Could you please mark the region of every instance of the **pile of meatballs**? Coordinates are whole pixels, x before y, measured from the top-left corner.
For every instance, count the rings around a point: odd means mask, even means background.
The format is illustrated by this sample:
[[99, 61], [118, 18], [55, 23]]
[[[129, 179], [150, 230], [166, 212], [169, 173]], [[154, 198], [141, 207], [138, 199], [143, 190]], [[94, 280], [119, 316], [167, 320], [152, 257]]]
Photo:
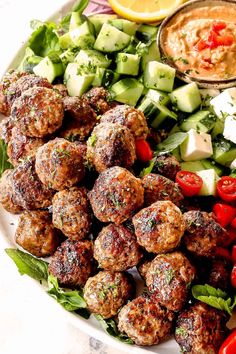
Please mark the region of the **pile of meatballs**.
[[[70, 289], [83, 288], [88, 309], [93, 313], [100, 314], [105, 320], [115, 316], [120, 331], [125, 333], [138, 345], [154, 345], [168, 338], [173, 333], [183, 353], [216, 353], [227, 334], [227, 315], [223, 312], [191, 299], [190, 291], [192, 282], [202, 284], [207, 283], [224, 290], [229, 288], [229, 266], [226, 261], [216, 257], [216, 248], [224, 243], [227, 234], [210, 213], [201, 210], [185, 200], [178, 185], [174, 182], [176, 173], [180, 170], [179, 162], [172, 156], [166, 155], [156, 157], [154, 172], [142, 178], [137, 178], [135, 139], [146, 139], [151, 133], [143, 113], [132, 107], [109, 101], [109, 93], [102, 87], [93, 88], [81, 97], [69, 97], [64, 84], [51, 85], [46, 79], [24, 72], [11, 71], [5, 75], [0, 84], [0, 112], [6, 116], [0, 123], [0, 136], [7, 145], [7, 155], [14, 168], [4, 171], [0, 181], [0, 203], [9, 213], [20, 214], [15, 240], [18, 245], [36, 257], [50, 257], [49, 272], [58, 279], [60, 285]], [[135, 266], [145, 285], [145, 291], [137, 296], [135, 280], [129, 271]]]

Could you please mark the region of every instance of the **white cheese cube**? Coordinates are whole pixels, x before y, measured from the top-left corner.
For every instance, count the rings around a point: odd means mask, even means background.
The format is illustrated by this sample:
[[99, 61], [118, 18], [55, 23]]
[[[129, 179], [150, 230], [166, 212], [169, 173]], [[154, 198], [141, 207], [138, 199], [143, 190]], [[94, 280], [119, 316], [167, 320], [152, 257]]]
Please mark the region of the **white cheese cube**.
[[231, 141], [236, 144], [236, 116], [227, 116], [225, 119], [224, 125], [224, 129], [223, 134], [224, 138]]
[[204, 159], [210, 157], [213, 153], [211, 138], [212, 137], [208, 134], [204, 133], [199, 133], [195, 130], [194, 129], [190, 129], [187, 134], [188, 134], [187, 138], [184, 141], [180, 146], [180, 148], [181, 156], [184, 161], [192, 161]]
[[236, 169], [236, 157], [232, 162], [230, 166], [230, 169], [233, 169], [231, 170]]
[[224, 118], [224, 115], [231, 115], [236, 114], [236, 87], [235, 87], [224, 90], [224, 91], [220, 94], [214, 98], [210, 101], [210, 104], [213, 108], [216, 115], [220, 118]]
[[209, 195], [215, 196], [216, 194], [216, 186], [217, 182], [219, 179], [219, 177], [214, 169], [209, 169], [205, 170], [197, 171], [196, 174], [202, 178], [203, 182], [203, 184], [200, 191], [198, 195], [203, 196], [211, 196]]

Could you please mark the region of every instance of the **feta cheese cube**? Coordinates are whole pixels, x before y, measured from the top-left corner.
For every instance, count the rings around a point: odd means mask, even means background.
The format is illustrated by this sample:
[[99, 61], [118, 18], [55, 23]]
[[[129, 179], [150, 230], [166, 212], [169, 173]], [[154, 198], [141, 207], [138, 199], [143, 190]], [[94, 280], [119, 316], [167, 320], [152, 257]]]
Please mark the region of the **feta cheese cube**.
[[219, 177], [214, 169], [209, 169], [205, 170], [197, 171], [196, 174], [202, 178], [203, 182], [203, 184], [200, 191], [198, 195], [203, 196], [208, 196], [212, 195], [215, 196], [216, 194], [216, 186], [217, 182], [219, 179]]
[[181, 156], [184, 161], [192, 161], [204, 159], [210, 157], [213, 153], [211, 138], [212, 137], [208, 134], [204, 133], [199, 133], [195, 130], [194, 129], [190, 129], [187, 134], [188, 134], [187, 138], [184, 141], [180, 146], [180, 148]]
[[224, 115], [231, 115], [236, 114], [236, 87], [235, 87], [224, 90], [224, 91], [220, 94], [214, 98], [210, 101], [210, 104], [213, 108], [216, 115], [220, 118], [224, 118]]
[[227, 116], [225, 119], [224, 125], [224, 129], [223, 134], [224, 138], [231, 141], [236, 144], [236, 116]]

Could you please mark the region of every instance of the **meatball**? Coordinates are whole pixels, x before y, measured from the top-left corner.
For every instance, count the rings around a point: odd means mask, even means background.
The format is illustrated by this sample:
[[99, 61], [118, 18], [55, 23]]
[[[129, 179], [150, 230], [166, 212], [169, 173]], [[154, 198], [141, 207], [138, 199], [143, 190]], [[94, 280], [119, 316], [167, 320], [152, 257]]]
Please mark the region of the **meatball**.
[[140, 138], [145, 139], [147, 138], [148, 130], [147, 122], [143, 112], [133, 107], [131, 107], [127, 105], [119, 105], [114, 108], [110, 110], [106, 113], [102, 115], [101, 119], [101, 123], [118, 123], [125, 126], [130, 129], [135, 139], [136, 138]]
[[91, 216], [90, 214], [87, 196], [87, 192], [85, 188], [72, 187], [68, 189], [58, 192], [54, 195], [52, 203], [53, 221], [54, 226], [61, 230], [65, 235], [71, 239], [76, 240], [83, 239], [89, 233], [91, 225]]
[[195, 269], [190, 263], [188, 259], [180, 252], [173, 252], [173, 253], [158, 255], [153, 260], [148, 268], [146, 275], [146, 283], [150, 292], [151, 292], [154, 299], [169, 310], [178, 311], [182, 309], [186, 302], [188, 294], [188, 288], [195, 276]]
[[54, 253], [60, 242], [60, 235], [58, 230], [54, 228], [51, 219], [51, 215], [46, 211], [39, 210], [35, 211], [26, 211], [21, 214], [19, 220], [15, 235], [16, 243], [32, 254], [37, 257], [46, 257], [51, 255]]
[[84, 101], [78, 97], [71, 97], [67, 96], [63, 98], [64, 108], [64, 112], [65, 116], [64, 118], [63, 125], [60, 131], [60, 136], [69, 140], [72, 141], [78, 140], [83, 141], [86, 139], [91, 132], [97, 122], [96, 118], [96, 114], [86, 101]]
[[85, 170], [83, 158], [83, 147], [74, 143], [68, 141], [62, 138], [57, 138], [50, 141], [39, 148], [36, 154], [36, 171], [42, 183], [48, 187], [59, 191], [72, 186], [81, 181], [84, 176]]
[[181, 349], [181, 351], [187, 354], [218, 354], [219, 349], [228, 332], [226, 325], [228, 319], [226, 313], [200, 302], [198, 302], [180, 314], [177, 320], [177, 325], [175, 331], [175, 338]]
[[19, 128], [23, 134], [28, 136], [41, 138], [50, 134], [54, 132], [61, 127], [64, 112], [63, 109], [63, 104], [61, 96], [52, 89], [44, 87], [34, 87], [23, 92], [21, 96], [15, 100], [12, 106], [11, 113], [15, 123]]
[[102, 271], [87, 280], [84, 289], [84, 298], [87, 304], [89, 310], [94, 313], [99, 314], [104, 318], [110, 318], [116, 315], [121, 306], [123, 306], [127, 301], [133, 297], [134, 293], [133, 280], [130, 274], [126, 273], [118, 272], [113, 273], [108, 271]]
[[46, 187], [42, 184], [37, 175], [35, 171], [35, 158], [28, 158], [18, 165], [13, 171], [12, 178], [13, 188], [13, 192], [15, 196], [17, 204], [21, 206], [24, 209], [32, 210], [37, 209], [46, 208], [50, 206], [54, 192], [53, 190]]
[[93, 246], [91, 242], [87, 240], [83, 241], [73, 241], [68, 239], [61, 244], [57, 249], [50, 261], [49, 268], [49, 273], [50, 273], [57, 278], [60, 285], [73, 288], [78, 288], [83, 287], [89, 277], [94, 274], [95, 268], [95, 262], [93, 256]]
[[145, 248], [148, 252], [159, 253], [164, 253], [169, 252], [173, 250], [179, 246], [182, 237], [184, 233], [185, 227], [183, 216], [179, 208], [170, 201], [158, 201], [150, 206], [139, 211], [133, 218], [133, 222], [138, 243]]
[[53, 84], [53, 89], [63, 97], [69, 96], [68, 95], [67, 87], [63, 84], [55, 84], [54, 86]]
[[7, 148], [7, 154], [9, 158], [10, 163], [14, 166], [16, 166], [24, 159], [31, 156], [35, 156], [37, 149], [44, 144], [44, 140], [40, 138], [26, 137], [28, 136], [23, 135], [19, 129], [20, 128], [14, 127], [12, 130], [12, 135], [9, 141]]
[[142, 181], [144, 189], [144, 197], [145, 205], [148, 206], [157, 201], [166, 200], [170, 200], [179, 207], [184, 198], [178, 185], [178, 184], [167, 178], [158, 174], [150, 173], [143, 177]]
[[186, 230], [183, 239], [183, 243], [187, 250], [193, 254], [197, 256], [214, 257], [217, 246], [221, 246], [224, 244], [224, 240], [227, 239], [227, 231], [223, 228], [206, 212], [200, 211], [192, 210], [183, 214], [186, 225]]
[[119, 166], [129, 168], [133, 165], [136, 159], [135, 142], [133, 137], [129, 129], [119, 124], [107, 123], [105, 124], [100, 124], [95, 127], [89, 140], [87, 146], [87, 158], [89, 163], [94, 166], [99, 173], [110, 167], [115, 166]]
[[126, 220], [138, 209], [143, 205], [144, 195], [144, 191], [141, 182], [141, 180], [135, 177], [127, 170], [121, 167], [116, 166], [106, 170], [100, 174], [96, 181], [92, 190], [88, 194], [89, 199], [95, 216], [102, 222], [113, 222], [116, 224], [120, 224]]
[[12, 134], [12, 130], [14, 126], [14, 123], [12, 118], [11, 117], [7, 117], [2, 120], [1, 119], [0, 126], [0, 139], [1, 139], [7, 144], [10, 140]]
[[94, 258], [98, 261], [100, 268], [111, 271], [123, 271], [128, 269], [138, 264], [138, 263], [142, 257], [142, 253], [140, 247], [137, 243], [135, 235], [122, 225], [110, 224], [102, 229], [95, 241], [94, 246]]
[[116, 105], [117, 105], [117, 103], [109, 101], [109, 93], [105, 88], [101, 87], [95, 87], [86, 92], [82, 97], [83, 100], [88, 102], [92, 109], [94, 109], [97, 114], [99, 115], [104, 113], [109, 110]]
[[22, 209], [17, 203], [14, 191], [13, 192], [12, 178], [13, 170], [9, 169], [5, 170], [0, 179], [0, 202], [4, 208], [6, 210], [11, 213], [16, 214], [21, 213]]
[[212, 262], [209, 273], [207, 275], [206, 283], [216, 288], [219, 288], [227, 291], [230, 287], [230, 269], [231, 269], [230, 265], [226, 260], [222, 259], [214, 259]]
[[9, 103], [10, 106], [12, 106], [15, 100], [21, 96], [23, 92], [31, 88], [36, 87], [41, 87], [52, 88], [52, 86], [47, 79], [44, 78], [33, 74], [26, 74], [28, 75], [24, 75], [17, 80], [13, 82], [12, 82], [7, 91], [7, 99]]
[[169, 179], [174, 181], [177, 173], [181, 168], [180, 164], [176, 158], [175, 156], [170, 155], [166, 154], [168, 155], [164, 155], [155, 157], [155, 161], [154, 166], [152, 172], [163, 175], [164, 176]]
[[11, 108], [8, 98], [11, 94], [10, 92], [8, 93], [9, 88], [11, 84], [15, 82], [21, 77], [28, 74], [29, 73], [24, 72], [20, 72], [12, 70], [11, 70], [5, 74], [0, 83], [0, 113], [4, 114], [5, 116], [9, 116]]
[[139, 296], [124, 306], [119, 313], [118, 318], [118, 328], [121, 332], [125, 332], [137, 345], [145, 345], [149, 346], [152, 345], [157, 344], [167, 338], [168, 338], [171, 333], [173, 322], [174, 317], [174, 313], [163, 307], [149, 297]]
[[137, 267], [137, 269], [140, 275], [144, 280], [146, 283], [146, 275], [149, 268], [151, 264], [151, 259], [148, 259], [144, 258]]

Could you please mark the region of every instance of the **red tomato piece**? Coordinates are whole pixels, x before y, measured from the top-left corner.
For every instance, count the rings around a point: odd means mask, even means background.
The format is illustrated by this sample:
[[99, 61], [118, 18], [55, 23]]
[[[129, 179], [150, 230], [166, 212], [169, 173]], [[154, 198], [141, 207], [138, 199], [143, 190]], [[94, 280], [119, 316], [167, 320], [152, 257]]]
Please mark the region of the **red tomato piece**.
[[217, 186], [216, 186], [219, 197], [223, 200], [227, 202], [231, 202], [236, 201], [236, 178], [228, 176], [224, 176], [217, 182]]
[[227, 227], [227, 232], [228, 236], [224, 243], [224, 246], [227, 247], [233, 244], [236, 244], [236, 229], [235, 229], [231, 227], [229, 227], [228, 229]]
[[214, 23], [213, 21], [212, 30], [217, 33], [218, 33], [222, 30], [226, 28], [226, 23], [222, 21], [215, 21]]
[[220, 203], [216, 203], [213, 207], [213, 211], [216, 216], [217, 220], [217, 221], [221, 226], [225, 228], [227, 226], [232, 222], [236, 215], [236, 209], [233, 207], [229, 205]]
[[225, 46], [229, 46], [233, 44], [234, 42], [234, 37], [231, 35], [225, 35], [227, 36], [222, 36], [221, 39], [222, 45]]
[[210, 31], [208, 38], [208, 45], [210, 49], [213, 49], [218, 47], [218, 42], [217, 38], [218, 36], [216, 32], [212, 31]]
[[232, 248], [232, 252], [231, 256], [233, 264], [235, 265], [236, 263], [236, 246], [235, 244]]
[[196, 174], [196, 173], [183, 170], [180, 170], [176, 175], [176, 183], [178, 183], [181, 189], [184, 196], [186, 196], [190, 197], [198, 194], [203, 184], [203, 181], [201, 177]]
[[226, 339], [221, 346], [219, 352], [219, 354], [235, 354], [236, 352], [236, 327]]
[[231, 262], [232, 261], [231, 256], [231, 255], [228, 249], [221, 247], [217, 247], [216, 250], [215, 255], [218, 257], [226, 259]]
[[137, 157], [140, 161], [145, 162], [147, 162], [151, 160], [153, 156], [153, 152], [149, 144], [146, 140], [142, 139], [138, 139], [135, 141], [136, 147], [136, 151]]
[[208, 46], [207, 42], [201, 39], [200, 39], [195, 46], [195, 48], [197, 51], [201, 51], [207, 48], [208, 48]]
[[235, 228], [236, 230], [236, 216], [232, 221], [231, 223], [231, 227]]
[[234, 288], [236, 288], [236, 264], [235, 264], [231, 272], [231, 283]]

